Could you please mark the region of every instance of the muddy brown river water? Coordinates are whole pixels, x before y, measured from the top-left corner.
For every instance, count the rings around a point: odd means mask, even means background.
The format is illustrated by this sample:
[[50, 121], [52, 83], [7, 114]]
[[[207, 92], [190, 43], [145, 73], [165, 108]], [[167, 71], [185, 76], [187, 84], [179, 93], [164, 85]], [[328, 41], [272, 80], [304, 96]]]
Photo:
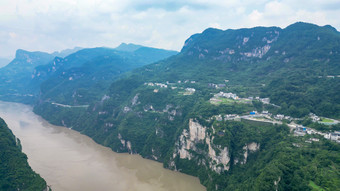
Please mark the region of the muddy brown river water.
[[34, 114], [31, 107], [26, 105], [16, 103], [4, 102], [0, 102], [0, 115], [6, 122], [15, 135], [21, 140], [23, 151], [28, 157], [28, 161], [33, 170], [40, 174], [47, 182], [54, 191], [159, 191], [201, 191], [205, 190], [197, 178], [180, 173], [168, 170], [163, 168], [161, 163], [145, 159], [137, 155], [123, 154], [114, 152], [109, 148], [101, 146], [88, 137], [68, 128], [51, 125], [40, 117]]

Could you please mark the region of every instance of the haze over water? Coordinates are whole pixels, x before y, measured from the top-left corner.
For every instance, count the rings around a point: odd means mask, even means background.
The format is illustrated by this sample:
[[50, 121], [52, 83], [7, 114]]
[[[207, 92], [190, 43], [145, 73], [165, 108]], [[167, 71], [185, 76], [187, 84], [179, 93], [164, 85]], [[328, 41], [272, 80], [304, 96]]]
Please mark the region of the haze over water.
[[64, 127], [54, 126], [48, 123], [32, 112], [32, 108], [26, 105], [16, 103], [0, 102], [0, 115], [6, 122], [17, 138], [21, 140], [23, 151], [28, 157], [28, 161], [33, 170], [40, 174], [47, 182], [54, 191], [76, 191], [78, 190], [87, 191], [164, 191], [169, 190], [174, 191], [178, 190], [193, 191], [205, 190], [197, 178], [180, 173], [168, 170], [163, 168], [161, 163], [145, 159], [137, 155], [123, 154], [114, 152], [109, 148], [104, 147], [96, 143], [88, 137], [77, 132]]

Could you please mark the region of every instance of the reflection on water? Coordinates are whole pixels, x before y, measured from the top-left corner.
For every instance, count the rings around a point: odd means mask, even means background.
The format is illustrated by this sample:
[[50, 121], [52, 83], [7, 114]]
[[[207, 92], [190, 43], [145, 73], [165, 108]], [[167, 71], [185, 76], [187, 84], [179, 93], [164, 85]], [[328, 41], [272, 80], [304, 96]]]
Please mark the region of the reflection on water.
[[196, 178], [176, 172], [164, 169], [160, 163], [144, 159], [138, 155], [120, 154], [110, 151], [112, 150], [97, 144], [89, 138], [75, 131], [62, 127], [51, 125], [32, 112], [32, 108], [21, 104], [5, 102], [0, 102], [0, 115], [6, 122], [15, 135], [21, 140], [23, 151], [27, 154], [29, 163], [33, 169], [44, 178], [54, 191], [74, 191], [78, 190], [87, 191], [136, 191], [134, 190], [149, 191], [178, 190], [195, 191], [206, 190]]

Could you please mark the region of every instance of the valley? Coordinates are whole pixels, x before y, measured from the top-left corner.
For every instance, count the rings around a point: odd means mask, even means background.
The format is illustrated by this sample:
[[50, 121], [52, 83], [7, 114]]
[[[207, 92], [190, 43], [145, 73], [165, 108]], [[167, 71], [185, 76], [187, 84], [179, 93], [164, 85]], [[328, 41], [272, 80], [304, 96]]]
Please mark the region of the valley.
[[[34, 171], [44, 178], [51, 189], [56, 190], [70, 191], [75, 190], [91, 191], [99, 189], [103, 191], [122, 190], [133, 190], [150, 191], [183, 190], [202, 191], [206, 189], [199, 183], [197, 178], [172, 171], [163, 168], [161, 164], [153, 161], [144, 159], [137, 155], [131, 155], [112, 152], [112, 150], [95, 143], [90, 138], [70, 129], [51, 125], [32, 112], [32, 107], [22, 104], [6, 102], [0, 102], [0, 114], [13, 132], [21, 142], [23, 152], [27, 154], [28, 162]], [[24, 190], [29, 190], [25, 187]]]
[[[340, 186], [339, 178], [340, 126], [340, 77], [340, 33], [330, 25], [318, 26], [313, 24], [298, 22], [285, 28], [273, 27], [262, 27], [222, 30], [209, 28], [188, 38], [180, 52], [149, 48], [131, 44], [123, 44], [115, 49], [105, 48], [82, 49], [63, 58], [42, 54], [17, 52], [16, 62], [22, 61], [21, 65], [36, 63], [36, 67], [31, 67], [20, 75], [25, 75], [21, 86], [11, 86], [11, 79], [18, 79], [8, 71], [15, 66], [14, 62], [2, 69], [4, 82], [0, 88], [0, 99], [31, 104], [34, 112], [52, 124], [66, 127], [81, 133], [115, 152], [134, 154], [163, 163], [163, 167], [198, 177], [207, 190], [312, 190], [316, 188], [327, 190], [337, 190]], [[44, 64], [40, 63], [44, 57]]]

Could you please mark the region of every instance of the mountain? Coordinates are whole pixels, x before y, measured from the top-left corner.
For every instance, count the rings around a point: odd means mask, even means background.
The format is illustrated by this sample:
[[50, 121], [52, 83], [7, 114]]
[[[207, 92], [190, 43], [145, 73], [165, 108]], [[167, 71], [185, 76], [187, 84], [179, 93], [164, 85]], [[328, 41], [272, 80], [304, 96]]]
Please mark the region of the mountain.
[[55, 57], [61, 57], [63, 58], [80, 50], [84, 48], [78, 47], [76, 47], [72, 49], [67, 49], [60, 51], [53, 52], [52, 55]]
[[6, 66], [9, 62], [10, 64], [10, 60], [6, 58], [0, 58], [0, 68]]
[[135, 51], [140, 48], [144, 47], [140, 45], [136, 45], [131, 43], [127, 44], [125, 43], [121, 43], [118, 47], [114, 48], [119, 51], [124, 51], [131, 52]]
[[[69, 49], [50, 54], [42, 52], [30, 52], [23, 50], [17, 50], [15, 59], [5, 67], [0, 68], [1, 79], [0, 77], [0, 99], [7, 101], [14, 101], [31, 104], [35, 103], [40, 95], [40, 87], [42, 84], [42, 93], [46, 98], [67, 94], [65, 99], [72, 99], [69, 94], [73, 95], [76, 92], [71, 89], [76, 87], [80, 92], [78, 98], [84, 100], [77, 102], [76, 99], [74, 103], [68, 100], [68, 104], [80, 104], [98, 96], [92, 94], [88, 97], [80, 98], [86, 89], [85, 87], [90, 86], [91, 92], [95, 91], [99, 94], [100, 91], [104, 91], [112, 80], [122, 73], [137, 67], [154, 62], [178, 53], [176, 52], [139, 46], [139, 49], [135, 51], [119, 51], [109, 48], [89, 48], [85, 49], [77, 47], [73, 49]], [[53, 100], [63, 103], [64, 97]], [[75, 81], [70, 82], [70, 78], [76, 78]], [[84, 78], [77, 80], [80, 76], [84, 76]]]
[[25, 103], [34, 103], [39, 93], [40, 88], [40, 84], [33, 79], [33, 75], [36, 67], [48, 64], [50, 62], [52, 62], [55, 56], [59, 56], [63, 57], [78, 50], [82, 48], [76, 47], [77, 48], [64, 50], [59, 52], [55, 52], [51, 54], [37, 51], [31, 52], [25, 50], [19, 49], [16, 52], [15, 58], [7, 65], [1, 68], [0, 69], [0, 99], [7, 101], [15, 101]]
[[246, 29], [228, 30], [208, 29], [189, 38], [179, 54], [158, 62], [135, 69], [116, 79], [98, 101], [89, 102], [86, 107], [74, 107], [42, 101], [34, 107], [34, 111], [54, 124], [67, 126], [91, 137], [97, 142], [118, 152], [137, 153], [146, 158], [159, 161], [167, 168], [198, 176], [202, 184], [210, 190], [337, 190], [340, 186], [340, 154], [340, 146], [336, 142], [340, 129], [340, 125], [326, 125], [311, 120], [311, 116], [319, 116], [340, 119], [339, 81], [340, 33], [330, 26], [321, 27], [313, 24], [298, 22], [283, 29], [276, 27], [258, 27]]
[[43, 179], [36, 173], [32, 170], [27, 161], [27, 156], [21, 151], [21, 147], [20, 140], [15, 137], [11, 131], [7, 126], [4, 120], [0, 118], [0, 172], [0, 190], [19, 190], [36, 191], [40, 191], [47, 190], [48, 188], [44, 179]]
[[16, 51], [16, 55], [13, 61], [12, 60], [9, 64], [2, 68], [0, 68], [0, 99], [8, 101], [20, 101], [26, 103], [32, 101], [34, 96], [35, 92], [39, 91], [39, 87], [31, 83], [32, 75], [31, 77], [33, 71], [35, 67], [45, 64], [51, 61], [54, 57], [48, 53], [40, 52], [31, 52], [20, 49]]
[[81, 50], [64, 58], [64, 59], [57, 57], [50, 64], [37, 67], [33, 75], [33, 79], [37, 81], [41, 81], [41, 92], [40, 101], [54, 102], [63, 104], [74, 105], [85, 105], [101, 98], [105, 93], [111, 82], [122, 74], [133, 69], [161, 60], [176, 54], [178, 52], [139, 46], [139, 48], [134, 51], [119, 51], [115, 49], [105, 48], [94, 48]]

